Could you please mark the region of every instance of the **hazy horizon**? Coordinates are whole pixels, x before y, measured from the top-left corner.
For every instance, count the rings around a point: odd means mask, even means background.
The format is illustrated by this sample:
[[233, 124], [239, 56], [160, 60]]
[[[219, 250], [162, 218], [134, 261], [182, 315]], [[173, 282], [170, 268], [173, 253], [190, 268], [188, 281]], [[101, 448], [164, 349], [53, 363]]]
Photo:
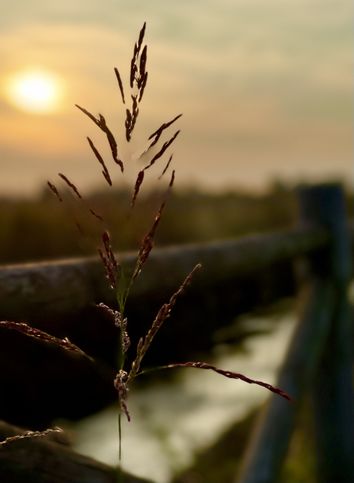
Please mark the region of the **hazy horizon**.
[[[147, 21], [147, 33], [149, 82], [142, 105], [133, 147], [124, 154], [131, 159], [149, 134], [161, 124], [182, 111], [183, 117], [179, 122], [182, 132], [173, 149], [177, 186], [191, 185], [214, 191], [226, 188], [260, 190], [276, 179], [287, 182], [314, 181], [335, 177], [353, 187], [354, 173], [352, 154], [352, 86], [351, 7], [350, 2], [277, 0], [238, 0], [204, 1], [202, 7], [195, 2], [182, 1], [166, 5], [162, 0], [125, 2], [108, 0], [104, 9], [98, 0], [54, 3], [37, 0], [7, 2], [0, 21], [0, 53], [2, 58], [0, 92], [0, 195], [30, 194], [41, 190], [47, 179], [55, 180], [57, 171], [63, 171], [82, 187], [104, 186], [104, 181], [85, 139], [88, 134], [101, 146], [102, 136], [74, 106], [75, 102], [95, 113], [102, 112], [120, 139], [124, 134], [123, 113], [113, 71], [115, 65], [127, 80], [132, 48], [143, 22]], [[4, 83], [9, 76], [34, 68], [51, 73], [60, 80], [62, 91], [54, 111], [40, 113], [28, 112], [10, 102], [5, 94]]]

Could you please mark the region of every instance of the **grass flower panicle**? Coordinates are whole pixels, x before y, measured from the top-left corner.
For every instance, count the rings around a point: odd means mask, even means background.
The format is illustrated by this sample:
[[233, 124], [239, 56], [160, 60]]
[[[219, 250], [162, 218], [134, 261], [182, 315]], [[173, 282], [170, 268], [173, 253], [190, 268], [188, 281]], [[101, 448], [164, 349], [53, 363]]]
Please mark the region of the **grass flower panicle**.
[[[125, 311], [126, 302], [131, 288], [145, 265], [153, 248], [156, 233], [170, 193], [175, 181], [175, 172], [173, 168], [167, 189], [156, 213], [151, 226], [143, 237], [138, 250], [135, 266], [129, 276], [124, 272], [115, 254], [108, 229], [102, 231], [101, 224], [98, 253], [101, 259], [109, 286], [115, 293], [117, 308], [110, 307], [103, 303], [97, 305], [109, 316], [119, 331], [119, 355], [117, 359], [116, 376], [113, 382], [117, 391], [118, 409], [119, 468], [120, 468], [122, 435], [121, 418], [123, 413], [130, 422], [131, 418], [128, 408], [128, 395], [130, 387], [136, 377], [152, 370], [177, 368], [179, 367], [209, 370], [228, 378], [241, 380], [247, 383], [259, 385], [287, 399], [290, 397], [282, 390], [264, 382], [252, 379], [242, 374], [221, 369], [205, 362], [187, 362], [170, 364], [152, 369], [143, 369], [142, 364], [145, 356], [160, 329], [170, 315], [178, 299], [187, 288], [201, 265], [197, 264], [185, 278], [167, 302], [162, 305], [145, 335], [141, 336], [137, 344], [135, 356], [129, 367], [127, 363], [127, 352], [131, 345], [128, 320]], [[126, 141], [130, 142], [140, 112], [139, 107], [144, 94], [148, 79], [147, 64], [147, 46], [143, 45], [146, 28], [145, 22], [134, 46], [133, 54], [130, 64], [129, 81], [131, 105], [126, 111], [124, 124]], [[146, 163], [144, 167], [138, 166], [133, 192], [130, 198], [130, 210], [135, 206], [147, 172], [154, 172], [149, 169], [162, 159], [180, 134], [179, 128], [165, 142], [160, 141], [166, 132], [183, 114], [178, 114], [169, 121], [164, 123], [148, 137], [146, 150], [135, 160], [141, 162], [142, 155], [148, 156], [156, 145], [156, 151]], [[46, 343], [52, 343], [63, 349], [91, 359], [88, 355], [66, 338], [59, 339], [24, 323], [1, 321], [0, 327], [11, 329]], [[77, 108], [91, 120], [105, 135], [114, 161], [120, 169], [120, 175], [124, 174], [126, 162], [121, 159], [118, 152], [118, 141], [108, 126], [105, 118], [101, 113], [96, 117], [86, 109], [76, 104]], [[79, 201], [98, 221], [103, 222], [105, 218], [87, 205], [77, 186], [63, 172], [58, 175], [74, 196], [75, 202]], [[98, 150], [91, 138], [87, 137], [89, 146], [101, 167], [103, 177], [111, 188], [114, 183], [114, 177], [110, 172], [103, 157]], [[0, 445], [8, 444], [19, 439], [43, 436], [59, 429], [55, 428], [40, 432], [29, 432], [4, 440]], [[116, 66], [114, 71], [123, 105], [126, 105], [127, 99], [121, 76]], [[60, 202], [65, 201], [56, 186], [48, 180], [48, 187]], [[174, 153], [170, 154], [158, 179], [162, 178], [172, 163]], [[76, 225], [80, 228], [79, 223], [75, 220]]]
[[34, 327], [30, 326], [26, 323], [22, 322], [4, 321], [0, 321], [0, 326], [7, 329], [14, 330], [22, 334], [33, 338], [38, 340], [42, 342], [49, 343], [53, 344], [65, 350], [85, 357], [92, 361], [93, 359], [88, 355], [84, 351], [74, 344], [67, 338], [61, 339], [41, 330]]
[[49, 428], [45, 430], [41, 431], [27, 431], [21, 434], [16, 435], [7, 437], [4, 441], [0, 441], [0, 447], [9, 446], [7, 445], [12, 444], [22, 440], [30, 438], [30, 439], [37, 438], [41, 438], [57, 433], [63, 433], [63, 430], [59, 427], [55, 427], [53, 428]]
[[106, 277], [109, 282], [110, 286], [113, 290], [117, 288], [117, 284], [120, 272], [120, 266], [116, 258], [112, 248], [110, 236], [109, 232], [105, 231], [102, 235], [102, 246], [98, 249], [98, 253], [102, 261], [103, 265], [105, 269]]

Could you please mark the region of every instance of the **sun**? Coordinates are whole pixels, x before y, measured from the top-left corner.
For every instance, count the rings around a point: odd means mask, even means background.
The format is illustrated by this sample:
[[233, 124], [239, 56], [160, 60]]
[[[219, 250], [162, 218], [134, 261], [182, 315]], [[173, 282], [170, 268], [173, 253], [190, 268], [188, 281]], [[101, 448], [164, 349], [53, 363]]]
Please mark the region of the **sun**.
[[22, 110], [37, 114], [54, 112], [59, 109], [60, 102], [62, 94], [62, 86], [58, 77], [51, 73], [40, 70], [30, 70], [28, 71], [19, 72], [8, 78], [6, 86], [6, 93], [10, 102], [18, 108]]

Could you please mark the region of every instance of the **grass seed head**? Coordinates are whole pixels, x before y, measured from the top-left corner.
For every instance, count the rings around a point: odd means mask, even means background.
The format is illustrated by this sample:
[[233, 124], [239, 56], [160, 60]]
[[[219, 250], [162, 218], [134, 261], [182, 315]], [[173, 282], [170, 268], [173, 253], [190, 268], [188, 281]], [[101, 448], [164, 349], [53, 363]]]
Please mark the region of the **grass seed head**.
[[49, 343], [61, 348], [67, 351], [72, 352], [85, 357], [91, 360], [93, 359], [89, 356], [77, 346], [71, 342], [70, 342], [68, 338], [61, 339], [54, 336], [36, 328], [32, 327], [27, 324], [23, 322], [4, 321], [0, 321], [0, 326], [7, 329], [14, 330], [22, 334], [36, 339], [40, 341], [45, 343]]
[[26, 439], [41, 438], [45, 437], [54, 433], [63, 433], [62, 429], [58, 427], [53, 427], [55, 428], [51, 428], [41, 431], [27, 431], [23, 433], [13, 436], [8, 437], [4, 440], [0, 442], [0, 447], [4, 447], [22, 440]]
[[120, 74], [117, 68], [114, 68], [114, 70], [118, 84], [122, 100], [123, 104], [125, 104], [125, 98], [124, 89]]
[[58, 190], [54, 184], [49, 181], [47, 181], [47, 184], [50, 189], [54, 194], [60, 202], [63, 202], [63, 200]]

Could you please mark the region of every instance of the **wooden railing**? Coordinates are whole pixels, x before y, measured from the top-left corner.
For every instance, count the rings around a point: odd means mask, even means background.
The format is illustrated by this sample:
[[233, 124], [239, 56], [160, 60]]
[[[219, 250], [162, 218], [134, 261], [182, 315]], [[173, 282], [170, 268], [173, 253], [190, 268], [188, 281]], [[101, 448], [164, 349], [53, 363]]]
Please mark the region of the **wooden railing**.
[[[323, 483], [349, 483], [353, 481], [354, 469], [354, 408], [352, 362], [352, 322], [348, 299], [348, 288], [352, 275], [352, 255], [354, 244], [354, 223], [347, 220], [343, 191], [339, 185], [322, 185], [300, 189], [299, 194], [300, 217], [298, 227], [281, 232], [201, 245], [190, 245], [153, 250], [146, 267], [144, 277], [138, 280], [131, 295], [131, 304], [157, 296], [162, 298], [173, 291], [195, 263], [201, 263], [204, 268], [193, 281], [192, 290], [202, 293], [208, 289], [222, 285], [226, 280], [241, 283], [237, 287], [242, 293], [242, 281], [246, 275], [257, 280], [262, 272], [272, 271], [277, 264], [287, 263], [289, 277], [293, 277], [291, 269], [294, 260], [301, 258], [303, 288], [299, 289], [306, 303], [279, 374], [277, 385], [292, 395], [292, 402], [288, 403], [276, 396], [271, 397], [256, 427], [245, 456], [242, 472], [233, 480], [238, 483], [272, 483], [276, 481], [287, 450], [299, 405], [305, 394], [311, 393], [316, 424], [318, 455], [318, 482]], [[44, 321], [48, 317], [63, 317], [70, 313], [77, 313], [96, 301], [112, 302], [112, 296], [105, 282], [100, 262], [94, 258], [1, 267], [0, 272], [0, 319]], [[119, 260], [128, 268], [133, 266], [135, 259], [133, 254], [122, 254]]]
[[349, 308], [348, 293], [349, 282], [352, 276], [352, 240], [345, 215], [345, 207], [343, 194], [339, 187], [331, 185], [308, 188], [300, 192], [301, 223], [305, 226], [320, 226], [328, 231], [329, 242], [325, 251], [315, 252], [308, 257], [309, 272], [307, 302], [279, 373], [278, 384], [292, 395], [293, 404], [285, 404], [277, 398], [271, 398], [252, 436], [245, 458], [242, 473], [235, 481], [239, 483], [270, 483], [275, 482], [286, 454], [298, 407], [305, 394], [310, 393], [313, 405], [317, 441], [318, 481], [322, 483], [348, 483], [353, 481], [354, 469], [354, 409], [353, 386], [353, 347], [352, 315]]
[[[144, 270], [144, 276], [137, 280], [130, 296], [133, 302], [141, 297], [147, 298], [161, 292], [169, 293], [178, 287], [181, 281], [195, 264], [201, 263], [203, 268], [194, 281], [192, 289], [215, 286], [231, 278], [235, 280], [251, 273], [256, 278], [259, 271], [268, 269], [278, 262], [291, 260], [296, 257], [310, 254], [327, 246], [329, 241], [329, 234], [322, 227], [300, 227], [276, 233], [246, 237], [240, 239], [196, 245], [192, 244], [180, 246], [156, 249], [152, 252]], [[103, 272], [101, 262], [96, 258], [77, 259], [21, 265], [7, 266], [0, 268], [0, 287], [1, 317], [42, 317], [55, 314], [65, 315], [71, 312], [80, 310], [96, 300], [111, 302], [112, 293], [108, 288]], [[128, 271], [133, 268], [136, 254], [124, 253], [118, 256], [123, 267]]]

